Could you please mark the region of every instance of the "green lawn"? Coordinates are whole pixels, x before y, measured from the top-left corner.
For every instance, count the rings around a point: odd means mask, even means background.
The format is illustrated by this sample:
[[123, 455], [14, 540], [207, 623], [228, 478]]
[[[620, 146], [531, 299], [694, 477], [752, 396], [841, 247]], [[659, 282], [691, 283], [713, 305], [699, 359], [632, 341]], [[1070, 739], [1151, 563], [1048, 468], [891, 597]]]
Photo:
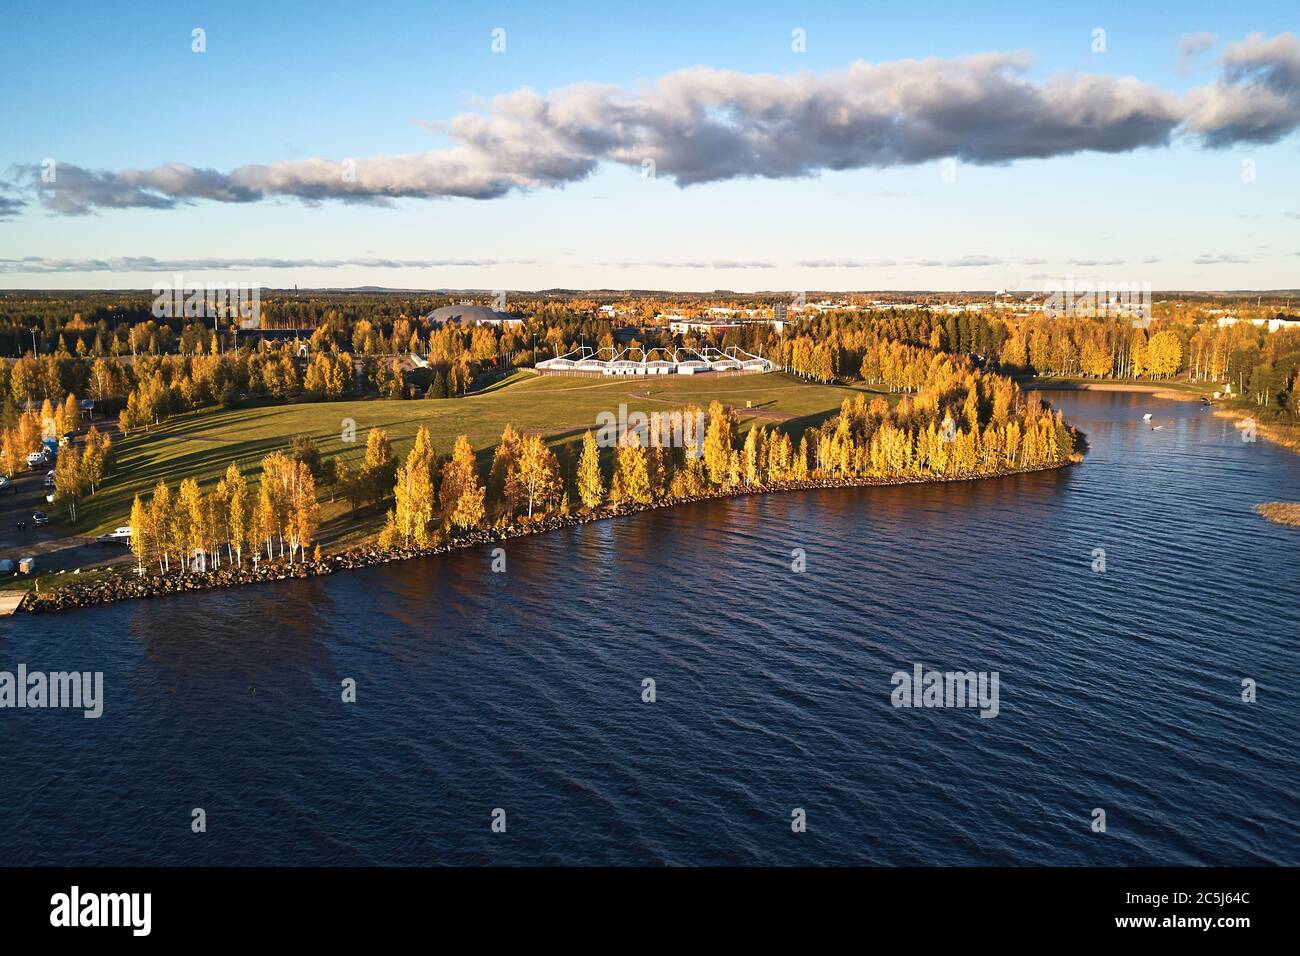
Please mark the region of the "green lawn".
[[[733, 377], [593, 378], [544, 377], [519, 372], [482, 393], [456, 399], [370, 400], [276, 405], [202, 411], [173, 418], [147, 433], [140, 432], [118, 441], [115, 472], [97, 494], [82, 501], [76, 534], [98, 533], [126, 522], [134, 494], [147, 494], [160, 478], [174, 486], [185, 477], [195, 477], [205, 486], [219, 477], [233, 460], [251, 475], [262, 457], [276, 449], [284, 449], [295, 434], [311, 434], [325, 456], [340, 455], [355, 461], [363, 456], [368, 429], [386, 428], [399, 454], [405, 454], [419, 425], [429, 426], [438, 453], [448, 453], [458, 433], [468, 435], [485, 465], [507, 422], [521, 431], [542, 433], [554, 444], [579, 440], [586, 429], [594, 428], [599, 412], [617, 413], [621, 402], [631, 411], [664, 411], [694, 403], [706, 407], [713, 398], [738, 408], [744, 429], [760, 418], [767, 424], [779, 424], [796, 434], [836, 413], [843, 399], [857, 394], [862, 387], [816, 385], [781, 373]], [[323, 530], [334, 530], [325, 537], [336, 538], [346, 523], [343, 504], [323, 509]], [[355, 421], [356, 441], [350, 444], [341, 440], [346, 421]]]

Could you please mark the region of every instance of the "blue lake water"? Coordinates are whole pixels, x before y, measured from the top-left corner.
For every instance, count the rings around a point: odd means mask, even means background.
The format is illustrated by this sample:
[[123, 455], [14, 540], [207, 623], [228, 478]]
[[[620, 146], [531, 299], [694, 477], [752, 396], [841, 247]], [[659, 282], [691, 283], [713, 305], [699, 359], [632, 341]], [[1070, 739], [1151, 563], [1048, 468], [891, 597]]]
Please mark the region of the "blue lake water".
[[[1058, 393], [1049, 397], [1088, 435], [1092, 450], [1081, 468], [981, 482], [772, 495], [673, 509], [507, 543], [507, 573], [492, 574], [487, 549], [283, 585], [206, 593], [0, 622], [0, 669], [104, 671], [105, 714], [94, 721], [72, 711], [0, 710], [0, 864], [1300, 864], [1300, 530], [1271, 525], [1251, 512], [1258, 501], [1300, 500], [1300, 457], [1239, 434], [1202, 407], [1127, 393]], [[890, 675], [923, 667], [1000, 673], [999, 715], [984, 720], [972, 709], [895, 709]], [[190, 832], [194, 807], [206, 810], [207, 833]], [[357, 703], [340, 701], [343, 679], [356, 679]], [[1258, 682], [1258, 701], [1241, 701], [1242, 679]], [[807, 832], [791, 832], [792, 809], [806, 811]], [[491, 832], [493, 808], [505, 809], [506, 833]], [[1106, 810], [1106, 833], [1091, 831], [1093, 808]], [[656, 702], [642, 702], [642, 679], [655, 680]], [[793, 549], [805, 550], [806, 571], [791, 571]], [[1093, 571], [1095, 548], [1105, 549], [1106, 571]]]

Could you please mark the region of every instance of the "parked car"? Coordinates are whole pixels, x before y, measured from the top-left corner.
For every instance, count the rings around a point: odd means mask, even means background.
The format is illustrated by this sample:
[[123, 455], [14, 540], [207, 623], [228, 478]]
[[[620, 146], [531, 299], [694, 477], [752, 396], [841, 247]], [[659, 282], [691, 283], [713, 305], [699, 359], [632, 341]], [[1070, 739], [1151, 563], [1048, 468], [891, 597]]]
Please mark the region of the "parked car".
[[7, 476], [0, 476], [0, 490], [3, 490], [7, 488], [11, 487], [12, 483], [11, 479]]
[[49, 463], [48, 452], [44, 449], [32, 452], [27, 456], [26, 461], [29, 467], [36, 468]]
[[56, 483], [55, 474], [54, 470], [50, 470], [45, 477], [44, 481], [45, 487], [54, 487]]
[[129, 546], [131, 538], [131, 530], [129, 526], [123, 526], [115, 529], [114, 531], [97, 536], [96, 542], [106, 544], [118, 543]]
[[15, 562], [10, 559], [0, 559], [0, 574], [11, 574], [15, 573]]
[[46, 502], [50, 504], [54, 503], [57, 495], [53, 492], [49, 492], [45, 497]]
[[48, 525], [48, 517], [43, 511], [35, 511], [32, 516], [33, 524], [38, 527]]

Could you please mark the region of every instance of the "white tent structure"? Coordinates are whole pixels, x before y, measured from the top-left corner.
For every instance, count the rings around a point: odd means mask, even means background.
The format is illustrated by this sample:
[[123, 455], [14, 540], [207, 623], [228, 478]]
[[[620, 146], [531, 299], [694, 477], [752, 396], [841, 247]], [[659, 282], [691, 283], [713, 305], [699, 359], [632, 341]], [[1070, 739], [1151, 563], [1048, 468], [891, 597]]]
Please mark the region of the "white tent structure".
[[593, 349], [584, 346], [563, 355], [538, 362], [535, 367], [538, 372], [548, 374], [604, 375], [610, 376], [721, 373], [760, 373], [774, 371], [777, 366], [771, 361], [732, 346], [722, 350], [713, 347], [668, 349], [658, 348], [647, 350], [638, 347]]

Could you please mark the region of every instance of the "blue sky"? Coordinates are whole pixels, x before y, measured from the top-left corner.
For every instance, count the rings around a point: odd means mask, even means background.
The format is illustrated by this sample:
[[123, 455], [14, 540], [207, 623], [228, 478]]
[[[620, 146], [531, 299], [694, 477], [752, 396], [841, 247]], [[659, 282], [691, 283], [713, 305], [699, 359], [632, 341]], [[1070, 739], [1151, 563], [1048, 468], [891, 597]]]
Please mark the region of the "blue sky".
[[[589, 174], [487, 198], [399, 198], [384, 206], [271, 195], [248, 203], [183, 197], [166, 208], [95, 208], [64, 216], [33, 199], [0, 225], [0, 287], [149, 287], [160, 275], [111, 260], [147, 256], [165, 268], [184, 262], [186, 279], [312, 286], [734, 289], [738, 290], [1037, 288], [1066, 276], [1151, 283], [1157, 288], [1279, 288], [1300, 286], [1300, 135], [1212, 147], [1179, 132], [1169, 144], [1108, 153], [1088, 150], [990, 165], [958, 161], [954, 178], [939, 159], [768, 179], [742, 175], [679, 187], [671, 171], [647, 180], [637, 164], [601, 160]], [[689, 3], [517, 4], [21, 3], [10, 3], [0, 47], [7, 74], [0, 98], [0, 173], [50, 160], [93, 171], [148, 170], [170, 162], [226, 173], [244, 166], [417, 154], [456, 146], [456, 138], [429, 126], [490, 109], [490, 98], [526, 87], [542, 95], [578, 83], [608, 84], [632, 94], [673, 71], [700, 66], [749, 74], [835, 73], [854, 63], [1025, 52], [1034, 58], [1023, 77], [1038, 85], [1064, 73], [1128, 77], [1177, 97], [1215, 80], [1224, 46], [1258, 33], [1271, 38], [1300, 26], [1293, 4], [1148, 4], [795, 4]], [[1179, 38], [1204, 32], [1217, 36], [1217, 45], [1182, 63]], [[50, 271], [53, 260], [109, 260], [107, 269]], [[191, 30], [206, 30], [207, 52], [191, 52]], [[794, 28], [806, 30], [806, 53], [790, 49]], [[1105, 29], [1105, 53], [1092, 52], [1095, 28]], [[366, 264], [381, 259], [420, 263], [396, 269]], [[505, 53], [490, 48], [496, 28], [505, 29]], [[293, 268], [268, 268], [271, 259], [298, 262]]]

